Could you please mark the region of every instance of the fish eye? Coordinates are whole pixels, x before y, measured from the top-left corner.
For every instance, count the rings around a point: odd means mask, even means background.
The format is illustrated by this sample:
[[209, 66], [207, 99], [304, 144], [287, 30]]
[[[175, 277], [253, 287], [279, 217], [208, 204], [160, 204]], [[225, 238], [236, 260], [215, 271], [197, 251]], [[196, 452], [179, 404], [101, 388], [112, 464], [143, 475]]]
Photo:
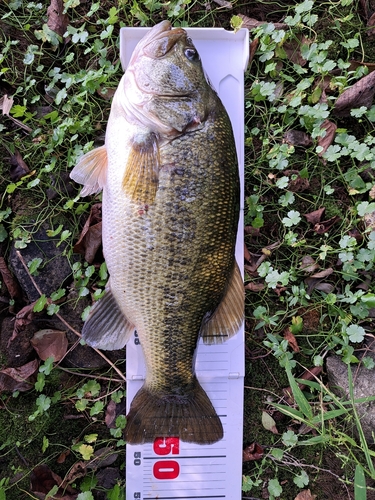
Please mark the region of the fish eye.
[[197, 51], [195, 49], [191, 48], [186, 48], [188, 49], [185, 49], [184, 53], [187, 59], [193, 62], [198, 61], [199, 59], [199, 55]]

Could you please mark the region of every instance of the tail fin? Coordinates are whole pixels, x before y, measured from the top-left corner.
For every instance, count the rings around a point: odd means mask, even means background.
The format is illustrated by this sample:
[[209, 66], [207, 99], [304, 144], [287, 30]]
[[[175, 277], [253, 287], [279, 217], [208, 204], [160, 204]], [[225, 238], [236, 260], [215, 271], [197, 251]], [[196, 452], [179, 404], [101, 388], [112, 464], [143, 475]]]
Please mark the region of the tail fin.
[[174, 394], [168, 395], [150, 392], [145, 386], [140, 389], [133, 400], [127, 418], [127, 423], [125, 431], [125, 438], [129, 444], [141, 444], [147, 442], [152, 442], [158, 437], [165, 437], [178, 436], [182, 441], [203, 444], [212, 444], [223, 438], [223, 429], [220, 419], [207, 395], [196, 378], [192, 389], [188, 394], [178, 395]]

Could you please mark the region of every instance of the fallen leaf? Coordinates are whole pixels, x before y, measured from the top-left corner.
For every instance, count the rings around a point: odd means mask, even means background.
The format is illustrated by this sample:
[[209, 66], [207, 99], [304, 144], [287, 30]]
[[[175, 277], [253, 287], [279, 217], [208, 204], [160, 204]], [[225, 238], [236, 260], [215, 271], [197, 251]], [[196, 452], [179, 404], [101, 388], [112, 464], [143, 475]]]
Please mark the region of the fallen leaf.
[[10, 160], [10, 164], [11, 166], [9, 171], [11, 180], [14, 182], [16, 182], [29, 173], [30, 173], [30, 169], [24, 161], [19, 151], [15, 150], [15, 154], [11, 154]]
[[283, 140], [287, 143], [294, 146], [305, 147], [310, 147], [313, 143], [313, 142], [310, 136], [304, 132], [299, 130], [289, 130], [283, 135]]
[[255, 283], [251, 282], [247, 284], [246, 284], [244, 288], [247, 290], [249, 290], [255, 292], [259, 292], [263, 290], [264, 290], [265, 286], [263, 283]]
[[[242, 28], [246, 28], [250, 30], [251, 30], [259, 26], [266, 24], [266, 22], [264, 21], [259, 21], [253, 18], [250, 18], [245, 15], [241, 14], [238, 14], [238, 18], [239, 17], [243, 20]], [[289, 26], [284, 23], [275, 23], [277, 22], [273, 23], [275, 30], [287, 28]]]
[[327, 294], [332, 293], [335, 287], [331, 284], [330, 283], [326, 283], [318, 282], [315, 286], [314, 288]]
[[248, 261], [250, 261], [250, 253], [245, 243], [244, 246], [244, 259]]
[[10, 109], [12, 108], [14, 100], [13, 101], [13, 97], [8, 97], [7, 93], [0, 98], [0, 111], [1, 109], [3, 115], [8, 116], [9, 116]]
[[115, 428], [116, 412], [116, 404], [112, 399], [108, 404], [106, 410], [105, 418], [105, 422], [108, 428]]
[[285, 340], [287, 340], [289, 345], [293, 351], [297, 353], [300, 352], [300, 347], [299, 349], [298, 343], [294, 335], [291, 331], [289, 327], [288, 327], [284, 330], [284, 334], [283, 335]]
[[24, 392], [33, 388], [36, 378], [36, 374], [38, 370], [39, 366], [38, 360], [34, 360], [20, 367], [14, 368], [6, 368], [0, 371], [0, 393], [4, 391], [12, 392], [17, 391]]
[[118, 453], [113, 453], [113, 448], [109, 447], [104, 447], [99, 449], [94, 452], [94, 456], [86, 465], [87, 468], [97, 470], [95, 469], [107, 467], [111, 465], [116, 461], [118, 457]]
[[322, 151], [319, 152], [319, 156], [321, 156], [326, 152], [328, 148], [332, 143], [336, 134], [337, 126], [336, 124], [328, 120], [323, 120], [325, 121], [321, 124], [320, 128], [325, 130], [326, 132], [327, 133], [323, 137], [319, 137], [317, 144], [319, 146], [323, 148]]
[[99, 87], [101, 88], [97, 89], [97, 93], [104, 99], [109, 101], [110, 100], [112, 99], [116, 91], [116, 89], [115, 88], [111, 88]]
[[[367, 26], [370, 27], [374, 26], [375, 24], [375, 13], [373, 13], [367, 23]], [[370, 36], [374, 36], [375, 34], [375, 29], [373, 28], [369, 30], [367, 30], [367, 35]]]
[[316, 495], [311, 494], [311, 493], [310, 489], [306, 490], [303, 490], [300, 492], [298, 494], [295, 498], [294, 500], [314, 500], [316, 499]]
[[249, 49], [249, 58], [248, 67], [250, 67], [250, 65], [254, 57], [259, 44], [259, 38], [256, 38], [251, 41]]
[[55, 362], [59, 361], [65, 356], [68, 346], [68, 342], [65, 331], [54, 330], [50, 329], [44, 329], [36, 332], [33, 337], [30, 341], [41, 360], [45, 361], [48, 357], [53, 357]]
[[285, 176], [291, 177], [290, 178], [288, 185], [288, 190], [294, 192], [302, 192], [308, 189], [310, 185], [309, 180], [301, 177], [299, 171], [297, 170], [285, 170], [284, 172]]
[[283, 44], [283, 48], [289, 60], [295, 64], [299, 64], [300, 66], [304, 66], [307, 61], [303, 58], [301, 54], [301, 49], [300, 51], [302, 45], [310, 45], [312, 41], [300, 34], [299, 34], [292, 38], [294, 39], [288, 41]]
[[314, 259], [310, 256], [304, 256], [301, 261], [300, 265], [300, 269], [304, 271], [306, 273], [311, 273], [315, 271], [315, 270], [319, 268], [319, 266]]
[[74, 246], [73, 251], [84, 255], [87, 262], [91, 264], [94, 260], [95, 256], [101, 245], [102, 241], [102, 233], [101, 210], [101, 204], [94, 204], [91, 209], [90, 214], [83, 228], [79, 239]]
[[265, 429], [270, 431], [274, 434], [278, 434], [278, 431], [276, 427], [276, 423], [275, 421], [267, 412], [263, 411], [262, 414], [262, 424]]
[[21, 297], [22, 293], [17, 281], [9, 270], [3, 257], [0, 257], [0, 272], [4, 283], [7, 289], [9, 294], [12, 299]]
[[259, 236], [260, 232], [260, 230], [259, 228], [255, 228], [251, 226], [246, 226], [245, 225], [244, 230], [246, 234], [250, 234], [252, 236]]
[[71, 453], [69, 449], [66, 449], [60, 454], [56, 461], [56, 462], [60, 464], [64, 463], [66, 459], [70, 454]]
[[60, 476], [51, 471], [47, 465], [42, 464], [33, 469], [30, 475], [30, 489], [33, 494], [38, 495], [38, 497], [43, 499], [46, 497], [39, 494], [48, 494], [55, 485], [59, 487], [58, 491], [51, 498], [62, 500], [73, 500], [77, 498], [77, 492], [69, 484], [62, 488], [62, 480]]
[[243, 450], [243, 460], [244, 462], [249, 461], [260, 460], [264, 455], [264, 449], [262, 446], [255, 442], [251, 444]]
[[323, 234], [327, 232], [335, 223], [341, 221], [341, 218], [338, 216], [333, 216], [333, 217], [327, 220], [317, 224], [315, 224], [313, 230], [318, 234]]
[[67, 27], [69, 24], [69, 16], [66, 14], [64, 14], [64, 8], [65, 8], [63, 0], [51, 0], [51, 3], [47, 10], [47, 26], [61, 37], [62, 37], [66, 31]]
[[351, 109], [363, 106], [369, 108], [372, 104], [375, 92], [375, 72], [373, 72], [363, 77], [353, 85], [342, 93], [336, 101], [334, 105], [333, 112], [336, 116], [341, 117], [350, 116]]
[[325, 211], [325, 207], [323, 207], [319, 209], [304, 215], [304, 216], [308, 222], [309, 222], [312, 224], [316, 224], [320, 222], [322, 216]]
[[333, 273], [333, 269], [331, 268], [332, 267], [328, 268], [312, 275], [311, 278], [319, 278], [321, 279], [326, 277], [332, 274]]
[[219, 5], [219, 6], [224, 8], [231, 9], [233, 8], [233, 5], [229, 2], [225, 0], [214, 0], [215, 3]]
[[31, 323], [34, 316], [33, 307], [34, 309], [35, 301], [34, 303], [29, 304], [21, 309], [16, 315], [12, 336], [10, 338], [8, 342], [7, 347], [9, 347], [12, 341], [16, 338], [26, 325]]

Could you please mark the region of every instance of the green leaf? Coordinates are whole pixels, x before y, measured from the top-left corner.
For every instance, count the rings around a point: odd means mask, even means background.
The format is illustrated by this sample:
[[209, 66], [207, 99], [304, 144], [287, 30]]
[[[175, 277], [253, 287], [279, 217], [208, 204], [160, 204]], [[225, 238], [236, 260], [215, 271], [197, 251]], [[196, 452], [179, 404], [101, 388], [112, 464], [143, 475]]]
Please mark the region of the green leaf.
[[42, 453], [44, 453], [48, 447], [49, 445], [49, 441], [47, 437], [45, 436], [43, 436]]
[[38, 268], [39, 268], [43, 261], [43, 259], [39, 258], [35, 258], [33, 259], [27, 263], [28, 268], [31, 275], [35, 274]]
[[298, 211], [292, 210], [287, 213], [287, 217], [282, 218], [282, 222], [286, 227], [290, 227], [297, 224], [301, 221], [300, 213]]
[[33, 311], [36, 312], [41, 312], [44, 308], [47, 303], [47, 299], [45, 295], [46, 294], [42, 294], [38, 300], [36, 302], [33, 308]]
[[96, 442], [97, 438], [98, 438], [98, 434], [96, 433], [92, 433], [94, 434], [85, 435], [84, 437], [84, 441], [87, 443], [92, 443]]
[[365, 476], [363, 468], [360, 464], [357, 464], [356, 467], [355, 471], [354, 484], [354, 492], [355, 500], [366, 500], [367, 498], [366, 487], [366, 483]]
[[275, 478], [270, 480], [269, 479], [268, 488], [268, 492], [275, 497], [279, 497], [281, 494], [283, 490], [277, 478]]
[[94, 454], [94, 449], [91, 445], [81, 444], [78, 448], [78, 450], [81, 454], [84, 460], [90, 460], [90, 459]]
[[299, 387], [293, 375], [292, 375], [290, 367], [287, 365], [285, 367], [289, 383], [292, 390], [293, 395], [298, 407], [307, 419], [311, 420], [313, 417], [313, 413], [310, 405], [308, 401]]
[[98, 414], [103, 411], [104, 405], [105, 404], [101, 401], [97, 401], [90, 410], [90, 416], [94, 416]]
[[8, 233], [5, 228], [3, 224], [0, 224], [0, 242], [1, 242], [5, 241], [6, 237], [7, 239]]
[[364, 328], [358, 325], [352, 325], [354, 324], [350, 325], [346, 328], [346, 332], [349, 337], [349, 341], [356, 343], [362, 342], [365, 336], [365, 332]]
[[296, 445], [298, 441], [298, 436], [291, 430], [287, 430], [289, 431], [284, 432], [282, 436], [282, 442], [283, 442], [285, 446], [292, 447]]
[[293, 480], [294, 483], [300, 488], [302, 488], [306, 486], [309, 482], [309, 478], [305, 470], [302, 470], [299, 475], [294, 477]]

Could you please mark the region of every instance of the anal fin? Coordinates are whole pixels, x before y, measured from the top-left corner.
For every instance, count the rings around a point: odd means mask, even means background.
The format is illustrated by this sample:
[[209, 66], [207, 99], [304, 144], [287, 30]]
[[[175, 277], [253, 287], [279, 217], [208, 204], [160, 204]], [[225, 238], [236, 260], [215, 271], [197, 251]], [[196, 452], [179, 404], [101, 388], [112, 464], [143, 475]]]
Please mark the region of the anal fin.
[[203, 321], [201, 331], [201, 335], [205, 344], [216, 344], [224, 342], [238, 331], [244, 319], [244, 300], [245, 296], [243, 280], [236, 261], [224, 295], [219, 305], [210, 317]]
[[117, 303], [110, 290], [108, 290], [102, 299], [96, 302], [92, 308], [82, 330], [82, 336], [86, 343], [92, 347], [105, 350], [118, 350], [125, 346], [135, 329], [134, 325], [130, 323], [121, 311]]
[[129, 195], [133, 201], [142, 204], [149, 204], [153, 202], [158, 188], [159, 172], [159, 151], [157, 139], [154, 133], [143, 134], [133, 137], [131, 148], [122, 183], [125, 193]]

